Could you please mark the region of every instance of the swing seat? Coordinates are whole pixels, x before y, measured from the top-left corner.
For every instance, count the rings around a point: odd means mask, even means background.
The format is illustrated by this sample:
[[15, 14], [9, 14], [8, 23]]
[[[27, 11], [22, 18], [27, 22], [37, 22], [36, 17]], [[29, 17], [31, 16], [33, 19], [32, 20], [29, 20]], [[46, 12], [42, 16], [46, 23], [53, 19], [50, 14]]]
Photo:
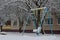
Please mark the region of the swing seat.
[[33, 29], [33, 32], [37, 32], [37, 29]]
[[33, 29], [33, 32], [36, 32], [40, 33], [41, 29], [41, 27], [37, 28], [39, 29]]

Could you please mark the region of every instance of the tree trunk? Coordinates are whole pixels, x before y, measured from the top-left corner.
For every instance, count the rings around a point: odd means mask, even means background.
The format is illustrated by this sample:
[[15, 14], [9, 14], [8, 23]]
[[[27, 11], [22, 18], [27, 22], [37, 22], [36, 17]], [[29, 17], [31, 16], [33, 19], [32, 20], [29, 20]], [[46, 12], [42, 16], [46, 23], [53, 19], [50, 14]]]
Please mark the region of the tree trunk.
[[11, 20], [11, 27], [15, 26], [12, 24], [14, 24], [14, 20]]
[[19, 27], [19, 19], [17, 19], [17, 27]]

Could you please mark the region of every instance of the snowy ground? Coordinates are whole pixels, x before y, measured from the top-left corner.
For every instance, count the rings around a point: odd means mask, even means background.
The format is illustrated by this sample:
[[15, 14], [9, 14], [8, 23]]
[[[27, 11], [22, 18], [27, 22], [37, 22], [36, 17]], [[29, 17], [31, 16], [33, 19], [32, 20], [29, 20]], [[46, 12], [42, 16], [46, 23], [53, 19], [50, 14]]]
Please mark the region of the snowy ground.
[[39, 36], [38, 36], [34, 33], [24, 33], [24, 35], [21, 34], [23, 33], [13, 32], [6, 32], [5, 34], [7, 35], [1, 35], [0, 33], [0, 40], [60, 40], [60, 35], [59, 35], [53, 34], [55, 35], [48, 34], [42, 35], [42, 34]]

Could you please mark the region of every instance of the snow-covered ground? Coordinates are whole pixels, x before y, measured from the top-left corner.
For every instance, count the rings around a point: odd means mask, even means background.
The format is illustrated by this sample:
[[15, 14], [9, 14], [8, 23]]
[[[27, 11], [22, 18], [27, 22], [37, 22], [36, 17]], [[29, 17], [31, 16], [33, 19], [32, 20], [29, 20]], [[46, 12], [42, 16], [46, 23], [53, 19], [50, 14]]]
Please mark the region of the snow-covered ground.
[[1, 35], [0, 33], [0, 40], [60, 40], [60, 35], [55, 35], [57, 34], [52, 35], [50, 34], [46, 34], [44, 35], [40, 34], [40, 36], [38, 36], [34, 33], [24, 33], [24, 35], [21, 34], [23, 33], [13, 32], [5, 32], [6, 35]]

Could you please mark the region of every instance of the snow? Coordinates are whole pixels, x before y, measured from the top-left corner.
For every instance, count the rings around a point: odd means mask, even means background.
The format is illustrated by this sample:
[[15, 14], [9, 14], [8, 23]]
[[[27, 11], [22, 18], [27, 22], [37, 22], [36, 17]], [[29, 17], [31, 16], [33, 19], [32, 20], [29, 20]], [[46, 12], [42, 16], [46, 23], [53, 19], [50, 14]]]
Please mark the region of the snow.
[[18, 32], [14, 33], [16, 32], [10, 33], [12, 32], [7, 32], [4, 34], [8, 34], [6, 35], [1, 35], [0, 33], [0, 40], [60, 40], [60, 35], [54, 35], [48, 34], [42, 35], [42, 34], [39, 36], [38, 36], [34, 33], [25, 33], [23, 36], [22, 33], [16, 33]]

